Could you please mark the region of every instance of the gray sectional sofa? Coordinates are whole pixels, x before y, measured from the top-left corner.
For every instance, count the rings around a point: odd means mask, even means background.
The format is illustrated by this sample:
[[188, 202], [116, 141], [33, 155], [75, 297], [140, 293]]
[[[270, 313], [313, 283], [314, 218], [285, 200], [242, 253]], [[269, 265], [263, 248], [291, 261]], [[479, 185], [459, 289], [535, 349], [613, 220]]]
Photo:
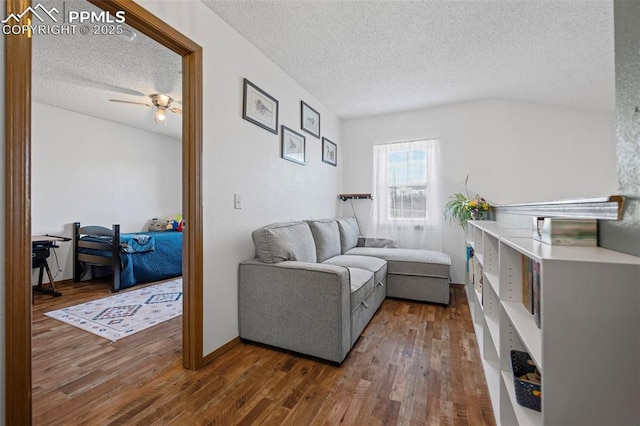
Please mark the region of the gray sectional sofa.
[[388, 240], [361, 239], [356, 218], [343, 218], [271, 224], [254, 231], [252, 235], [256, 250], [256, 258], [241, 263], [239, 273], [239, 322], [241, 338], [341, 363], [379, 307], [387, 296], [445, 304], [449, 303], [450, 256], [444, 253], [432, 251], [395, 248]]

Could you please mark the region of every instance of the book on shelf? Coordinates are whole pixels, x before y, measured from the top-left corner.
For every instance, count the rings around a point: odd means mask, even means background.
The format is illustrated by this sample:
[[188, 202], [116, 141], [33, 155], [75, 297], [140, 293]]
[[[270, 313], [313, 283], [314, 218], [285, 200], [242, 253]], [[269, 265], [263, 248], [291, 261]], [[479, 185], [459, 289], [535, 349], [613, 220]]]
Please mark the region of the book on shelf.
[[529, 313], [534, 313], [533, 304], [533, 260], [524, 255], [521, 255], [522, 271], [522, 302], [525, 307]]
[[541, 328], [541, 285], [540, 262], [533, 262], [532, 275], [533, 275], [532, 286], [533, 290], [532, 294], [533, 296], [533, 309], [534, 319], [536, 324], [538, 328]]
[[[482, 266], [479, 262], [475, 261], [474, 264], [474, 286], [476, 291], [481, 295], [482, 295], [483, 279], [483, 270]], [[481, 303], [482, 305], [482, 301], [481, 299]]]
[[473, 286], [474, 282], [474, 272], [473, 263], [474, 259], [473, 254], [474, 256], [474, 251], [472, 247], [471, 246], [467, 246], [467, 257], [466, 268], [468, 275], [468, 281], [470, 286]]

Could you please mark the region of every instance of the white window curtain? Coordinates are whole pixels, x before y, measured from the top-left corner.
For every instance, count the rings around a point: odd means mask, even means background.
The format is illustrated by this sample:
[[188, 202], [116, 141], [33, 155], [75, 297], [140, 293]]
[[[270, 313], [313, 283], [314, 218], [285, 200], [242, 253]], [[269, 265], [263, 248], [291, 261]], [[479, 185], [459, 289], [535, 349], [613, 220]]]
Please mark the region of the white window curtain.
[[373, 176], [372, 205], [367, 236], [394, 239], [398, 247], [426, 249], [442, 251], [442, 215], [439, 141], [434, 139], [378, 145], [374, 146], [373, 159]]

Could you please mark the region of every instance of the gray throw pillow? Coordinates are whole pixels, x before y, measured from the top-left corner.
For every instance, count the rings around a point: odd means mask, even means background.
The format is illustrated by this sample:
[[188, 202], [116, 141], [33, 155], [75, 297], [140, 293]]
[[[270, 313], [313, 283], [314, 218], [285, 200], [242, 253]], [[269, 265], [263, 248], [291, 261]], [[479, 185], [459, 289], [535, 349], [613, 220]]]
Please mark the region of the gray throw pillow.
[[335, 219], [324, 219], [322, 220], [308, 220], [307, 222], [311, 230], [315, 242], [317, 262], [323, 262], [330, 258], [341, 254], [341, 249], [340, 234], [337, 222]]
[[289, 260], [315, 263], [317, 259], [316, 254], [316, 249], [311, 231], [307, 223], [303, 222], [288, 222], [268, 225], [262, 228], [253, 231], [252, 236], [256, 249], [256, 255], [262, 262], [269, 263], [277, 263]]
[[357, 246], [360, 233], [357, 221], [355, 217], [348, 217], [346, 218], [338, 219], [337, 221], [340, 233], [340, 241], [342, 253], [343, 254]]

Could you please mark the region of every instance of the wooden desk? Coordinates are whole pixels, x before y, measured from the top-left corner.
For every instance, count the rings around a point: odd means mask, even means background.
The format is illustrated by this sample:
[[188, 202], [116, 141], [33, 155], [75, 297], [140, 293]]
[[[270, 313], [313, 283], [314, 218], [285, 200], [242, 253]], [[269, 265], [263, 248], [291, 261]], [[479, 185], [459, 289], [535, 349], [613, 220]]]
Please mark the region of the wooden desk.
[[[60, 247], [56, 244], [59, 242], [70, 241], [70, 238], [55, 236], [43, 235], [45, 236], [32, 236], [32, 268], [34, 269], [39, 268], [39, 277], [38, 284], [32, 287], [33, 291], [51, 295], [55, 297], [61, 296], [63, 294], [55, 290], [54, 278], [48, 265], [47, 259], [50, 255], [50, 250]], [[43, 275], [46, 270], [49, 281], [49, 287], [43, 287]]]

